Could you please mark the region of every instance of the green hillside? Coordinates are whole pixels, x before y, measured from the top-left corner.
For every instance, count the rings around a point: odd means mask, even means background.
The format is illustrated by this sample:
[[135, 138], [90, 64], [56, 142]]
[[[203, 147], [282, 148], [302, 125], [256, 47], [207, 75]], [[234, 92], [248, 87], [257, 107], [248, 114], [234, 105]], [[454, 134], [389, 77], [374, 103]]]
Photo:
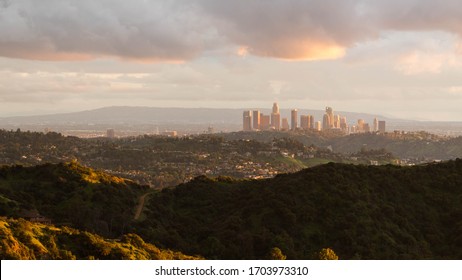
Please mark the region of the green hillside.
[[182, 251], [188, 254], [201, 254], [207, 258], [230, 259], [258, 259], [267, 257], [272, 248], [277, 247], [290, 259], [313, 259], [322, 248], [332, 248], [341, 259], [462, 259], [462, 159], [444, 163], [413, 167], [383, 166], [360, 166], [332, 163], [304, 170], [294, 174], [280, 175], [271, 180], [235, 181], [229, 178], [212, 179], [202, 176], [190, 182], [158, 193], [150, 198], [146, 221], [138, 226], [138, 233], [147, 240], [156, 240], [156, 244]]
[[42, 259], [114, 259], [118, 260], [125, 259], [135, 259], [139, 260], [148, 259], [197, 259], [197, 257], [187, 256], [181, 253], [168, 250], [162, 250], [151, 244], [146, 243], [138, 236], [134, 234], [129, 234], [125, 235], [119, 240], [106, 240], [95, 234], [66, 227], [58, 227], [36, 223], [32, 223], [22, 219], [17, 220], [13, 219], [0, 218], [0, 259], [21, 259], [25, 260]]
[[131, 181], [109, 175], [105, 173], [81, 166], [75, 162], [59, 164], [48, 164], [31, 167], [13, 166], [0, 168], [0, 216], [17, 217], [24, 217], [33, 213], [46, 217], [56, 224], [68, 225], [79, 229], [91, 231], [109, 237], [117, 237], [128, 232], [139, 196], [146, 192], [148, 187], [139, 186]]
[[[165, 250], [160, 250], [144, 241], [189, 255], [200, 255], [210, 259], [263, 259], [286, 256], [290, 259], [310, 259], [337, 255], [341, 259], [462, 259], [462, 159], [442, 163], [408, 167], [391, 166], [368, 166], [331, 163], [265, 180], [236, 180], [229, 177], [209, 178], [201, 175], [190, 182], [156, 192], [132, 182], [81, 166], [77, 163], [49, 164], [32, 167], [13, 166], [0, 168], [0, 216], [9, 217], [0, 219], [1, 258], [41, 259], [96, 258], [107, 259], [178, 258], [187, 256]], [[151, 191], [143, 210], [143, 219], [133, 220], [139, 197]], [[31, 212], [48, 225], [29, 222]]]

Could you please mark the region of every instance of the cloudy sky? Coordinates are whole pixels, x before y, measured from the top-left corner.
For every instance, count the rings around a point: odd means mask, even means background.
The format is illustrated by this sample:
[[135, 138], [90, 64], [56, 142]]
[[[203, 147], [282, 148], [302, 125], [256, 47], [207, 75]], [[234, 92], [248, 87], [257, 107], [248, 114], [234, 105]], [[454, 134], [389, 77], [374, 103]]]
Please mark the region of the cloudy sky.
[[229, 1], [207, 0], [78, 0], [0, 0], [0, 116], [65, 112], [121, 105], [168, 107], [211, 107], [234, 108], [269, 107], [277, 100], [282, 108], [320, 109], [331, 105], [335, 110], [374, 113], [409, 119], [462, 121], [462, 6], [459, 0], [244, 0]]

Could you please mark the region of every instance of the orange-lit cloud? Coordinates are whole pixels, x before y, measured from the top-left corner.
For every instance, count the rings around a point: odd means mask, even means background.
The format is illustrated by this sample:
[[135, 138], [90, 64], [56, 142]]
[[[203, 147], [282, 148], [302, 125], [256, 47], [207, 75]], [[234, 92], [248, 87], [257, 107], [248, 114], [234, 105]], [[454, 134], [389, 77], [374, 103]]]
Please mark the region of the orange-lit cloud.
[[144, 63], [181, 63], [201, 56], [211, 50], [231, 48], [239, 48], [237, 54], [241, 56], [251, 55], [288, 60], [312, 60], [335, 59], [343, 56], [346, 50], [357, 44], [378, 38], [383, 31], [419, 31], [438, 30], [462, 36], [462, 6], [458, 0], [405, 0], [374, 1], [360, 0], [280, 0], [250, 1], [182, 0], [136, 1], [114, 0], [109, 2], [86, 0], [46, 0], [36, 1], [32, 0], [10, 1], [0, 0], [0, 56], [39, 60], [87, 60], [106, 57]]
[[330, 59], [336, 59], [344, 56], [345, 52], [345, 48], [337, 45], [321, 42], [317, 42], [309, 40], [295, 40], [292, 42], [283, 42], [275, 43], [271, 49], [266, 48], [264, 49], [249, 49], [249, 52], [255, 55], [259, 56], [276, 58], [289, 61], [323, 60]]

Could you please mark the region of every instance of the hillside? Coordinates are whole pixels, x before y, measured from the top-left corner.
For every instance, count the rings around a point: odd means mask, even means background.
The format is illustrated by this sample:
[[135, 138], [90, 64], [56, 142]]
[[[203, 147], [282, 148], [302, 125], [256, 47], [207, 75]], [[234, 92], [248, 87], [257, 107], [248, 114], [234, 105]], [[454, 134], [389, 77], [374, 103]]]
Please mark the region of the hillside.
[[326, 147], [330, 146], [334, 152], [347, 155], [358, 152], [364, 147], [375, 150], [384, 149], [396, 156], [402, 159], [409, 158], [426, 158], [444, 160], [462, 158], [462, 136], [449, 138], [439, 136], [424, 132], [417, 132], [402, 134], [388, 133], [384, 134], [366, 133], [346, 135], [341, 135], [337, 133], [329, 133], [309, 131], [283, 132], [268, 132], [240, 132], [219, 134], [223, 137], [228, 140], [244, 139], [255, 140], [262, 142], [270, 142], [275, 138], [288, 138], [293, 139], [307, 146], [313, 145], [319, 147]]
[[129, 180], [113, 176], [81, 166], [75, 162], [70, 163], [46, 164], [32, 167], [12, 166], [5, 166], [0, 168], [0, 216], [17, 217], [30, 217], [39, 216], [58, 224], [69, 225], [76, 228], [91, 231], [109, 237], [117, 237], [127, 232], [132, 220], [136, 204], [139, 196], [146, 192], [148, 187], [138, 185]]
[[278, 247], [290, 259], [310, 259], [323, 248], [332, 248], [341, 259], [462, 259], [462, 159], [444, 163], [412, 167], [384, 166], [360, 166], [332, 163], [304, 170], [293, 174], [278, 175], [275, 179], [243, 181], [238, 181], [228, 178], [211, 179], [203, 176], [174, 188], [166, 189], [150, 198], [147, 217], [143, 224], [138, 225], [138, 233], [147, 240], [156, 240], [156, 244], [191, 254], [201, 254], [207, 258], [228, 259], [256, 259], [265, 258], [273, 247]]
[[152, 260], [163, 259], [167, 260], [178, 259], [197, 259], [198, 257], [187, 256], [181, 253], [168, 250], [162, 250], [151, 244], [146, 243], [138, 236], [134, 234], [129, 234], [125, 235], [119, 240], [107, 240], [95, 234], [66, 227], [58, 227], [36, 223], [32, 223], [22, 219], [17, 220], [13, 219], [0, 218], [0, 259], [20, 259], [24, 260], [43, 259], [105, 259], [126, 260], [130, 259], [143, 260]]
[[342, 153], [353, 153], [359, 150], [362, 146], [366, 145], [370, 149], [385, 149], [402, 158], [409, 158], [415, 157], [447, 160], [449, 159], [462, 158], [462, 138], [461, 136], [453, 138], [441, 139], [430, 139], [435, 136], [425, 133], [420, 133], [424, 135], [415, 135], [406, 139], [406, 135], [400, 135], [397, 137], [393, 137], [392, 134], [385, 135], [375, 134], [357, 134], [331, 139], [328, 143], [333, 146], [334, 151]]
[[[192, 256], [199, 255], [209, 259], [267, 259], [276, 251], [290, 259], [308, 259], [319, 258], [319, 253], [329, 247], [342, 259], [462, 259], [462, 160], [458, 159], [448, 162], [410, 167], [349, 165], [331, 163], [265, 180], [238, 180], [227, 177], [209, 178], [202, 175], [187, 183], [150, 194], [143, 210], [143, 219], [133, 220], [138, 199], [149, 190], [130, 181], [84, 167], [76, 163], [52, 164], [30, 167], [13, 166], [0, 168], [0, 216], [4, 216], [0, 225], [3, 258], [157, 258], [157, 250], [144, 243], [136, 234], [147, 242]], [[31, 223], [23, 219], [38, 220], [45, 224]]]

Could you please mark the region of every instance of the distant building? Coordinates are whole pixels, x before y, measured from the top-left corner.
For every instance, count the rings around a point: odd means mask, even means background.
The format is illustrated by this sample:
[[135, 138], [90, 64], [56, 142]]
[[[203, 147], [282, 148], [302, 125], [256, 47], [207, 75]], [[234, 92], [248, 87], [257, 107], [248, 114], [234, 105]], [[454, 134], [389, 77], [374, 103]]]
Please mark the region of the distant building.
[[364, 132], [364, 127], [365, 123], [363, 119], [358, 119], [357, 124], [357, 132]]
[[263, 130], [269, 130], [270, 128], [270, 117], [269, 115], [265, 115], [261, 113], [260, 116], [260, 129]]
[[329, 130], [327, 129], [331, 128], [330, 123], [331, 123], [329, 114], [325, 113], [323, 117], [322, 128], [324, 130]]
[[273, 114], [277, 114], [281, 113], [279, 111], [279, 107], [277, 103], [275, 102], [273, 103], [272, 112]]
[[272, 113], [271, 116], [271, 127], [272, 127], [276, 130], [280, 130], [281, 128], [281, 117], [279, 113]]
[[164, 131], [162, 134], [162, 135], [170, 137], [177, 137], [178, 135], [177, 131]]
[[276, 130], [280, 130], [281, 128], [281, 116], [279, 111], [279, 107], [277, 103], [273, 103], [272, 112], [270, 116], [271, 116], [270, 123], [271, 127]]
[[333, 109], [330, 107], [326, 107], [325, 112], [326, 110], [326, 113], [329, 117], [328, 128], [333, 128], [334, 126], [334, 116]]
[[378, 125], [378, 119], [376, 118], [374, 118], [373, 127], [373, 131], [375, 132], [379, 130]]
[[333, 127], [336, 128], [340, 128], [340, 119], [341, 121], [340, 115], [335, 115], [334, 118], [334, 122]]
[[315, 130], [320, 131], [321, 131], [321, 121], [317, 121], [316, 123], [315, 121]]
[[344, 116], [340, 118], [340, 128], [343, 132], [348, 133], [348, 129], [349, 130], [346, 117], [344, 117]]
[[365, 123], [363, 126], [363, 132], [370, 132], [370, 127], [369, 123]]
[[243, 131], [251, 131], [252, 129], [252, 111], [244, 111], [243, 114]]
[[379, 121], [378, 124], [378, 131], [381, 133], [385, 133], [386, 131], [386, 122], [384, 121]]
[[113, 129], [107, 129], [106, 136], [108, 138], [115, 138], [115, 130]]
[[297, 109], [293, 109], [291, 112], [291, 130], [296, 130], [296, 129], [298, 125], [298, 119], [297, 121], [298, 117], [298, 113]]
[[286, 131], [289, 130], [289, 126], [288, 119], [286, 118], [282, 118], [282, 120], [281, 129]]
[[20, 217], [25, 219], [31, 222], [33, 222], [45, 224], [50, 224], [52, 223], [51, 219], [48, 218], [42, 215], [35, 209], [31, 210], [22, 210], [19, 214]]
[[260, 111], [256, 110], [254, 110], [253, 113], [253, 129], [256, 130], [260, 129]]
[[310, 126], [310, 122], [311, 116], [309, 115], [301, 115], [300, 118], [300, 128], [307, 130], [307, 129], [311, 128]]
[[350, 127], [350, 133], [358, 133], [358, 131], [357, 126], [353, 125]]

